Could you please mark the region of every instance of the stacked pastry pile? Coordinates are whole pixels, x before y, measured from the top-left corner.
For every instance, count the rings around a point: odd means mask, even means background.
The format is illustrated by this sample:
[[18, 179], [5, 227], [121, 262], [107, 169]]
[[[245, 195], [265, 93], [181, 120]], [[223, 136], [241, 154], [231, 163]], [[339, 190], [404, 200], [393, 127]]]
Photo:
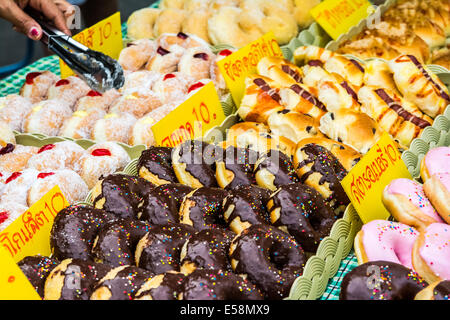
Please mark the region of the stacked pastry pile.
[[130, 43], [128, 47], [122, 50], [119, 60], [125, 71], [126, 76], [124, 85], [119, 91], [112, 89], [102, 94], [91, 90], [80, 78], [73, 76], [62, 79], [49, 71], [29, 73], [19, 95], [15, 94], [0, 98], [0, 119], [8, 123], [13, 131], [44, 134], [50, 136], [62, 136], [78, 139], [92, 139], [98, 142], [114, 141], [132, 145], [153, 145], [154, 141], [152, 126], [208, 82], [213, 80], [220, 94], [227, 94], [226, 86], [217, 68], [216, 61], [232, 53], [229, 49], [214, 55], [208, 45], [200, 39], [180, 33], [163, 35], [155, 40], [142, 40]]
[[383, 132], [388, 132], [398, 143], [401, 148], [408, 148], [412, 140], [420, 135], [424, 128], [431, 125], [435, 117], [443, 112], [450, 102], [450, 98], [447, 87], [430, 70], [411, 55], [403, 55], [387, 62], [374, 60], [362, 63], [319, 47], [305, 46], [296, 49], [294, 55], [296, 65], [280, 58], [264, 58], [258, 63], [257, 74], [247, 76], [245, 93], [238, 111], [241, 118], [247, 122], [258, 122], [268, 127], [271, 133], [289, 139], [293, 144], [300, 143], [304, 138], [317, 137], [326, 137], [350, 147], [364, 155], [376, 142]]
[[[408, 179], [394, 179], [384, 190], [382, 201], [397, 222], [381, 220], [374, 220], [364, 225], [355, 238], [355, 250], [360, 266], [349, 274], [343, 283], [342, 299], [448, 299], [450, 292], [450, 216], [450, 169], [447, 163], [450, 159], [450, 147], [439, 147], [429, 151], [421, 162], [421, 177], [424, 184]], [[382, 274], [392, 274], [388, 278], [380, 277], [380, 285], [377, 289], [358, 286], [361, 281], [367, 280], [367, 275], [362, 274], [360, 270], [365, 270], [371, 265], [376, 265], [382, 268]]]
[[[338, 198], [340, 186], [334, 173], [340, 174], [345, 170], [332, 155], [321, 149], [309, 145], [310, 157], [304, 161], [314, 172], [311, 176], [324, 174], [322, 181], [327, 181], [327, 197], [306, 184], [300, 183], [290, 159], [273, 144], [265, 153], [251, 148], [239, 148], [230, 144], [225, 148], [196, 140], [186, 142], [175, 148], [151, 147], [143, 152], [137, 165], [139, 177], [122, 174], [113, 174], [103, 177], [92, 190], [93, 207], [75, 206], [64, 209], [56, 216], [51, 235], [52, 257], [29, 257], [20, 263], [38, 291], [46, 299], [279, 299], [287, 296], [294, 280], [301, 275], [308, 256], [315, 253], [321, 240], [327, 236], [349, 199]], [[80, 288], [69, 288], [64, 278], [69, 276], [68, 269], [91, 270]], [[29, 268], [30, 263], [37, 262], [49, 266], [43, 273], [41, 268]]]
[[412, 54], [423, 63], [430, 64], [439, 64], [450, 70], [450, 49], [446, 43], [446, 37], [450, 37], [450, 3], [446, 0], [400, 0], [385, 12], [380, 21], [372, 21], [363, 31], [341, 45], [338, 52], [354, 55], [363, 59], [376, 57], [391, 60], [402, 54]]
[[196, 35], [211, 44], [216, 45], [224, 44], [239, 48], [255, 40], [268, 32], [272, 31], [279, 44], [286, 44], [298, 34], [299, 29], [309, 26], [313, 21], [308, 11], [320, 2], [320, 0], [278, 0], [274, 1], [264, 0], [161, 0], [159, 9], [151, 8], [144, 8], [133, 13], [129, 18], [127, 23], [128, 29], [128, 37], [135, 40], [144, 38], [153, 39], [164, 33], [175, 33], [182, 32]]
[[57, 184], [70, 204], [85, 200], [89, 191], [95, 184], [100, 176], [110, 174], [123, 168], [130, 161], [130, 157], [122, 147], [113, 142], [97, 143], [86, 150], [74, 142], [70, 141], [62, 141], [40, 147], [24, 146], [12, 143], [8, 143], [0, 149], [0, 230], [4, 229], [32, 205], [41, 198]]

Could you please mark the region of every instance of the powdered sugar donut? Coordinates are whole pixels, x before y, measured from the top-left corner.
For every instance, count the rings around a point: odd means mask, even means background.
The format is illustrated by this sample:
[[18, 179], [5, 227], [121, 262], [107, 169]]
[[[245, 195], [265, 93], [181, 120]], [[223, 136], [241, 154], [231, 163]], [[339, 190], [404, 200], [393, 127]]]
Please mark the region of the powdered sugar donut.
[[48, 144], [41, 147], [36, 154], [31, 157], [28, 162], [27, 167], [35, 169], [44, 172], [65, 169], [70, 169], [79, 172], [81, 168], [80, 160], [85, 154], [85, 150], [78, 144], [72, 141], [63, 141], [52, 144]]
[[446, 222], [450, 224], [450, 173], [436, 173], [429, 178], [423, 185], [424, 191], [426, 195], [436, 210], [439, 214]]
[[146, 93], [151, 90], [155, 82], [162, 77], [162, 74], [156, 71], [140, 70], [141, 71], [132, 72], [125, 76], [125, 82], [123, 86], [119, 91], [123, 94], [127, 94], [132, 93], [136, 91]]
[[31, 72], [27, 74], [25, 82], [20, 90], [20, 95], [26, 98], [30, 98], [31, 103], [36, 103], [41, 101], [47, 99], [48, 95], [49, 88], [60, 79], [58, 76], [49, 71], [45, 71], [43, 72]]
[[27, 206], [27, 198], [28, 192], [31, 187], [36, 180], [39, 173], [36, 169], [25, 169], [18, 172], [13, 172], [5, 181], [5, 185], [3, 189], [3, 192], [0, 197], [0, 203], [15, 203], [23, 206]]
[[48, 99], [59, 99], [63, 100], [67, 102], [72, 109], [77, 101], [82, 97], [88, 94], [91, 89], [89, 87], [84, 81], [79, 78], [75, 76], [71, 76], [60, 80], [50, 87], [48, 93]]
[[80, 175], [87, 184], [89, 189], [93, 188], [98, 180], [102, 175], [106, 176], [124, 168], [131, 159], [125, 150], [121, 146], [114, 142], [104, 142], [102, 143], [98, 143], [90, 147], [86, 151], [86, 155], [81, 160], [81, 171]]
[[196, 93], [207, 84], [213, 80], [209, 79], [201, 79], [196, 82], [191, 83], [188, 88], [187, 90], [187, 94], [184, 100], [186, 100]]
[[100, 142], [109, 141], [128, 143], [131, 129], [137, 120], [137, 118], [131, 114], [127, 113], [107, 113], [103, 118], [98, 120], [95, 124], [92, 133], [92, 138], [96, 141]]
[[15, 144], [16, 142], [14, 134], [11, 129], [9, 125], [5, 122], [1, 120], [0, 121], [0, 147], [4, 147], [8, 144]]
[[30, 158], [38, 152], [39, 148], [32, 146], [26, 146], [9, 144], [4, 147], [0, 149], [0, 173], [21, 171], [25, 168]]
[[134, 41], [127, 44], [127, 47], [121, 51], [119, 56], [118, 61], [124, 70], [136, 71], [143, 68], [152, 55], [154, 55], [156, 51], [156, 45], [154, 41], [149, 39], [142, 39]]
[[164, 73], [176, 72], [178, 64], [181, 58], [185, 51], [183, 47], [176, 45], [172, 45], [169, 50], [164, 48], [160, 46], [157, 48], [156, 53], [150, 58], [145, 67], [146, 70], [155, 71], [166, 74]]
[[215, 55], [207, 48], [203, 47], [196, 47], [187, 49], [181, 58], [178, 67], [178, 71], [192, 77], [196, 80], [204, 79], [205, 78], [209, 78], [211, 65], [215, 59]]
[[189, 76], [183, 74], [179, 72], [165, 74], [160, 80], [156, 81], [153, 87], [154, 92], [160, 97], [161, 101], [165, 104], [184, 99], [187, 92], [188, 88], [195, 80]]
[[213, 63], [211, 64], [210, 71], [210, 77], [215, 84], [216, 88], [217, 89], [219, 94], [222, 95], [226, 93], [227, 89], [225, 81], [222, 74], [219, 69], [217, 62], [225, 58], [230, 55], [237, 50], [235, 49], [224, 49], [219, 52], [215, 55]]
[[443, 222], [440, 216], [435, 210], [425, 194], [422, 185], [410, 179], [401, 178], [392, 180], [389, 185], [385, 187], [382, 197], [382, 201], [384, 205], [397, 221], [418, 228], [423, 228], [432, 223], [439, 222]]
[[52, 172], [42, 172], [38, 174], [37, 179], [30, 188], [27, 200], [29, 207], [39, 200], [56, 185], [58, 185], [65, 197], [68, 203], [72, 204], [76, 202], [83, 201], [86, 197], [89, 191], [87, 184], [84, 181], [74, 170], [65, 169]]
[[23, 123], [26, 116], [32, 109], [32, 104], [29, 99], [16, 94], [11, 94], [4, 97], [0, 97], [0, 120], [5, 121], [10, 127], [13, 130], [21, 132], [23, 129]]
[[87, 95], [79, 99], [74, 108], [75, 111], [86, 111], [92, 108], [100, 108], [107, 112], [111, 104], [122, 95], [120, 93], [117, 89], [110, 89], [103, 93], [98, 92], [91, 89], [87, 94]]
[[13, 202], [1, 202], [0, 205], [0, 231], [2, 231], [6, 228], [13, 222], [21, 215], [30, 208], [27, 207], [27, 206]]
[[450, 166], [449, 168], [450, 158], [450, 147], [438, 147], [428, 151], [425, 156], [422, 160], [420, 166], [420, 173], [422, 181], [426, 182], [431, 176], [437, 173], [443, 173], [450, 172]]
[[72, 114], [72, 110], [68, 103], [63, 100], [56, 99], [46, 100], [33, 105], [31, 112], [26, 116], [23, 128], [26, 133], [39, 133], [51, 136], [56, 136], [65, 120], [69, 118]]
[[450, 227], [448, 224], [440, 223], [433, 223], [428, 226], [421, 232], [416, 241], [413, 248], [412, 259], [414, 270], [429, 283], [445, 280], [450, 280]]
[[181, 47], [185, 49], [196, 47], [202, 47], [209, 48], [209, 44], [205, 41], [199, 37], [194, 34], [180, 32], [178, 33], [166, 33], [159, 36], [156, 40], [158, 46], [170, 51], [173, 46], [177, 46]]
[[419, 233], [416, 229], [407, 225], [400, 223], [383, 220], [372, 220], [364, 225], [355, 237], [354, 244], [355, 253], [359, 264], [368, 262], [381, 260], [393, 262], [404, 265], [405, 267], [412, 268], [412, 249]]
[[76, 139], [90, 139], [92, 135], [92, 131], [95, 124], [98, 120], [103, 118], [107, 114], [101, 107], [97, 108], [93, 107], [85, 111], [83, 110], [75, 111], [70, 118], [65, 121], [62, 126], [59, 133], [60, 136], [68, 137]]
[[132, 92], [134, 93], [125, 94], [118, 99], [116, 101], [110, 108], [109, 112], [118, 114], [123, 113], [128, 113], [133, 115], [137, 118], [140, 118], [147, 113], [161, 106], [162, 104], [161, 100], [157, 94], [149, 90], [145, 92], [139, 91]]

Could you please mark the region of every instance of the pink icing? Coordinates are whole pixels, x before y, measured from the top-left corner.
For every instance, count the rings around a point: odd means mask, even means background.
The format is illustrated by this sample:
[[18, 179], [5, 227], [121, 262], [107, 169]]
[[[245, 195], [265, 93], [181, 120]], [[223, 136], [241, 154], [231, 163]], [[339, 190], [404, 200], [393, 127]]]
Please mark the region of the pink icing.
[[424, 159], [427, 170], [430, 176], [431, 176], [437, 173], [450, 173], [450, 147], [440, 147], [429, 150]]
[[425, 229], [424, 242], [422, 246], [419, 250], [421, 258], [422, 258], [433, 272], [435, 274], [442, 279], [446, 280], [450, 280], [450, 225], [443, 223], [432, 223]]
[[412, 249], [415, 241], [418, 236], [418, 233], [416, 229], [405, 224], [383, 220], [373, 220], [362, 227], [363, 234], [362, 241], [366, 255], [369, 261], [383, 260], [401, 264], [409, 268], [412, 268]]
[[450, 172], [448, 173], [440, 173], [434, 175], [440, 180], [440, 181], [445, 188], [450, 192]]
[[392, 180], [390, 184], [386, 187], [388, 193], [393, 194], [397, 194], [405, 196], [410, 202], [428, 216], [432, 218], [437, 222], [443, 222], [441, 218], [434, 208], [425, 194], [422, 185], [412, 180], [404, 178], [401, 178]]

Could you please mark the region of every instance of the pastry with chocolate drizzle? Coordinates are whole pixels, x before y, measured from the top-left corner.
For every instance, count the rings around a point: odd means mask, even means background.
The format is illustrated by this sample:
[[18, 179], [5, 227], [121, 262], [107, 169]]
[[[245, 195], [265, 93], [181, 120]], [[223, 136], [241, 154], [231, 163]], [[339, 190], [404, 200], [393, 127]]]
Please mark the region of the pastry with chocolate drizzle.
[[415, 300], [450, 300], [450, 280], [441, 280], [443, 281], [438, 281], [430, 284], [429, 286], [422, 290], [415, 296]]
[[56, 259], [44, 256], [38, 255], [33, 256], [28, 256], [19, 261], [17, 264], [22, 271], [33, 286], [41, 298], [44, 298], [44, 287], [46, 279], [50, 273], [60, 262]]
[[181, 292], [183, 284], [187, 276], [180, 272], [170, 271], [165, 273], [159, 274], [148, 279], [140, 288], [136, 294], [134, 300], [177, 300], [178, 296]]
[[137, 165], [137, 168], [139, 176], [149, 181], [153, 184], [157, 186], [164, 184], [171, 183], [177, 183], [178, 181], [173, 168], [172, 163], [172, 154], [173, 148], [167, 147], [160, 147], [152, 146], [145, 150], [144, 150], [139, 158]]

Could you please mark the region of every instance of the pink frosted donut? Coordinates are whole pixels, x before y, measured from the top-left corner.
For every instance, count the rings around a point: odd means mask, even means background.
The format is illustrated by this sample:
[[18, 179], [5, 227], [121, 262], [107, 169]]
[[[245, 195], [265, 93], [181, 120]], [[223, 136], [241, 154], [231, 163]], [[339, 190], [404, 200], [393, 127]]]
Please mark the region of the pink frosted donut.
[[392, 180], [389, 185], [385, 187], [382, 197], [383, 204], [396, 220], [402, 223], [413, 226], [417, 228], [422, 228], [431, 223], [442, 222], [441, 218], [425, 195], [422, 185], [410, 179], [401, 178]]
[[170, 46], [170, 50], [165, 49], [162, 47], [158, 47], [155, 54], [150, 58], [145, 67], [146, 70], [159, 72], [164, 74], [173, 72], [177, 71], [179, 61], [184, 53], [186, 49], [176, 45]]
[[445, 280], [450, 280], [450, 225], [442, 223], [433, 223], [428, 226], [422, 231], [420, 233], [414, 245], [412, 256], [412, 262], [415, 271], [429, 283]]
[[437, 173], [441, 173], [450, 172], [450, 147], [438, 147], [428, 151], [424, 158], [422, 159], [420, 167], [420, 171], [421, 177], [424, 182], [428, 180], [431, 176]]
[[380, 260], [394, 262], [412, 269], [412, 248], [419, 234], [419, 232], [414, 228], [404, 224], [385, 220], [374, 220], [365, 224], [355, 237], [354, 244], [355, 252], [359, 265], [367, 262]]
[[424, 184], [424, 191], [426, 195], [436, 210], [439, 214], [446, 222], [450, 224], [450, 173], [436, 173], [429, 178]]
[[98, 180], [102, 175], [106, 176], [122, 169], [126, 166], [131, 159], [126, 151], [121, 146], [114, 142], [101, 142], [103, 143], [98, 143], [90, 147], [86, 150], [86, 155], [81, 160], [81, 165], [82, 167], [80, 175], [87, 184], [89, 189], [93, 188]]
[[72, 141], [62, 141], [51, 144], [47, 144], [40, 148], [37, 153], [30, 158], [28, 162], [28, 168], [32, 168], [41, 172], [45, 172], [66, 169], [70, 169], [79, 173], [81, 169], [81, 163], [80, 159], [85, 155], [86, 151], [78, 144]]
[[110, 106], [115, 100], [119, 98], [121, 94], [117, 89], [111, 89], [103, 93], [100, 93], [91, 89], [87, 94], [87, 95], [79, 99], [74, 108], [75, 111], [86, 111], [92, 108], [100, 108], [107, 112]]
[[19, 205], [27, 206], [27, 198], [28, 192], [31, 187], [36, 180], [39, 173], [39, 171], [32, 169], [24, 169], [24, 170], [17, 172], [12, 173], [5, 181], [5, 185], [2, 193], [0, 197], [0, 203], [16, 203]]
[[24, 132], [31, 133], [38, 133], [50, 136], [56, 136], [59, 132], [60, 128], [66, 119], [68, 119], [72, 114], [72, 110], [68, 103], [63, 100], [55, 99], [47, 100], [34, 104], [30, 112], [26, 117], [23, 126]]
[[78, 100], [82, 97], [86, 96], [91, 89], [89, 87], [85, 82], [76, 76], [71, 76], [60, 80], [50, 87], [48, 93], [48, 99], [59, 99], [63, 100], [67, 102], [72, 109]]
[[100, 107], [92, 107], [86, 110], [79, 110], [74, 112], [70, 118], [66, 119], [61, 128], [59, 134], [59, 136], [69, 137], [75, 139], [90, 139], [92, 135], [92, 131], [97, 120], [102, 119], [107, 113]]
[[142, 39], [134, 41], [127, 44], [127, 47], [121, 51], [119, 56], [118, 61], [124, 70], [136, 71], [143, 68], [152, 55], [154, 55], [156, 51], [156, 44], [153, 40], [147, 39]]
[[171, 103], [174, 101], [178, 101], [184, 99], [187, 93], [188, 88], [195, 80], [191, 77], [183, 74], [179, 72], [174, 72], [165, 74], [162, 78], [155, 82], [153, 89], [155, 93], [159, 96], [163, 104]]
[[27, 206], [13, 202], [1, 202], [0, 205], [0, 232], [4, 230], [6, 228], [13, 222], [21, 215], [30, 208], [27, 207]]
[[43, 72], [31, 72], [26, 75], [25, 81], [20, 91], [20, 95], [26, 98], [30, 98], [31, 103], [36, 103], [41, 101], [47, 99], [48, 95], [49, 88], [61, 78], [49, 71], [45, 71]]
[[202, 47], [195, 47], [187, 49], [181, 58], [178, 67], [178, 71], [192, 77], [197, 81], [201, 79], [208, 78], [210, 77], [210, 72], [211, 64], [215, 61], [215, 56], [208, 48]]
[[32, 109], [32, 104], [29, 99], [16, 94], [12, 94], [4, 97], [0, 97], [0, 119], [7, 123], [11, 129], [22, 133], [23, 127], [23, 123], [26, 116]]
[[40, 172], [37, 176], [37, 180], [34, 182], [29, 191], [27, 201], [29, 206], [31, 206], [40, 199], [56, 185], [58, 185], [69, 204], [85, 200], [89, 190], [87, 185], [84, 181], [74, 170], [64, 169], [51, 172]]
[[141, 70], [139, 71], [133, 72], [125, 76], [125, 82], [123, 86], [119, 91], [123, 94], [127, 94], [132, 93], [137, 91], [145, 93], [152, 89], [155, 82], [162, 77], [161, 73], [154, 71]]
[[0, 173], [22, 171], [26, 167], [28, 162], [30, 158], [38, 152], [39, 148], [31, 146], [13, 145], [8, 145], [0, 149]]
[[118, 99], [116, 101], [111, 107], [109, 111], [111, 113], [128, 113], [133, 115], [137, 118], [140, 118], [147, 113], [161, 106], [162, 104], [160, 97], [155, 93], [149, 90], [145, 92], [139, 91], [132, 92], [134, 93], [125, 94]]
[[92, 139], [98, 142], [113, 141], [117, 142], [128, 143], [131, 129], [138, 119], [133, 115], [129, 113], [107, 113], [103, 118], [98, 120], [95, 124], [92, 133]]

